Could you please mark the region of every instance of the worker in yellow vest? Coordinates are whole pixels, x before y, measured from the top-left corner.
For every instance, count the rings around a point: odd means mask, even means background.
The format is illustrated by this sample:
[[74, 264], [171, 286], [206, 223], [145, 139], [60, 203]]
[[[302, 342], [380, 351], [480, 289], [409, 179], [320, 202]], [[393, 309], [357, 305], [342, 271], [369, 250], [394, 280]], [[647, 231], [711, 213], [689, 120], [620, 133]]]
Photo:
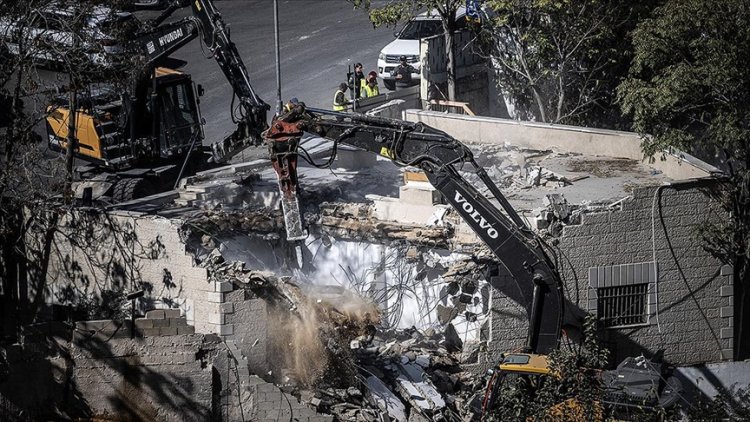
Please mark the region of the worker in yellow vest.
[[360, 91], [363, 98], [367, 98], [374, 97], [380, 95], [379, 90], [377, 83], [377, 74], [374, 70], [368, 73], [368, 74], [366, 79], [362, 81], [362, 85]]
[[350, 102], [346, 97], [345, 93], [348, 87], [346, 83], [340, 83], [339, 87], [334, 96], [333, 103], [333, 110], [342, 112], [345, 111]]
[[282, 110], [282, 114], [284, 114], [289, 113], [289, 112], [300, 104], [299, 100], [295, 97], [291, 99], [290, 100], [290, 101], [285, 104]]

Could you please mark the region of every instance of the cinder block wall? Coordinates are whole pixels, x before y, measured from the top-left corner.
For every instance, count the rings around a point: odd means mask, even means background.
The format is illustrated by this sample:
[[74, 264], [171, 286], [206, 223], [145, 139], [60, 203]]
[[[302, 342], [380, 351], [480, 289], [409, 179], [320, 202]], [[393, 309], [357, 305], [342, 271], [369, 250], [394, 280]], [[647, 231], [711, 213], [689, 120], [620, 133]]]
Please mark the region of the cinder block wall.
[[[646, 351], [665, 349], [665, 358], [676, 364], [692, 364], [731, 359], [733, 348], [733, 327], [732, 270], [704, 250], [695, 229], [704, 221], [726, 218], [718, 204], [703, 193], [704, 187], [694, 184], [679, 184], [670, 186], [645, 188], [634, 190], [632, 199], [623, 203], [621, 210], [583, 215], [582, 225], [565, 226], [558, 248], [563, 253], [561, 273], [571, 292], [577, 288], [570, 300], [578, 299], [578, 307], [596, 313], [596, 284], [601, 283], [600, 268], [643, 268], [642, 282], [648, 281], [648, 323], [620, 329], [605, 329], [606, 338], [616, 353], [616, 361]], [[654, 278], [652, 271], [654, 258], [658, 269], [658, 277]], [[625, 283], [617, 277], [609, 285]], [[647, 264], [633, 267], [626, 264]], [[655, 235], [652, 239], [652, 223]]]
[[246, 299], [245, 290], [237, 290], [226, 294], [226, 303], [222, 304], [223, 318], [222, 322], [232, 326], [232, 334], [227, 335], [225, 339], [234, 341], [242, 354], [247, 360], [248, 367], [251, 373], [264, 375], [272, 368], [267, 358], [268, 354], [269, 333], [267, 313], [267, 306], [265, 300], [257, 298], [253, 299]]
[[[137, 305], [144, 310], [156, 308], [178, 308], [198, 333], [231, 334], [231, 327], [225, 323], [222, 305], [225, 301], [225, 294], [233, 289], [231, 283], [211, 281], [206, 269], [196, 265], [194, 257], [186, 251], [186, 244], [181, 236], [182, 222], [149, 215], [118, 211], [106, 213], [87, 210], [74, 210], [60, 215], [56, 221], [34, 216], [35, 225], [28, 233], [27, 240], [29, 259], [38, 262], [48, 262], [46, 274], [39, 275], [34, 268], [30, 269], [29, 298], [35, 298], [38, 291], [48, 304], [66, 304], [85, 298], [97, 298], [102, 289], [121, 290], [126, 293], [141, 289], [146, 290], [146, 294]], [[52, 233], [48, 242], [49, 253], [45, 253], [45, 233]], [[47, 229], [54, 225], [54, 230]]]
[[75, 364], [74, 376], [78, 390], [97, 415], [106, 414], [126, 415], [134, 419], [171, 421], [186, 420], [207, 420], [211, 415], [212, 392], [211, 366], [199, 358], [204, 343], [202, 335], [154, 336], [146, 339], [112, 339], [108, 341], [86, 342], [73, 348], [71, 357]]
[[[528, 331], [528, 320], [526, 307], [518, 303], [499, 290], [492, 288], [492, 306], [491, 317], [487, 323], [487, 329], [483, 330], [482, 340], [488, 341], [489, 362], [495, 364], [501, 353], [506, 353], [523, 347], [526, 343]], [[508, 285], [514, 281], [509, 277], [505, 277], [505, 280], [492, 280]], [[487, 368], [483, 367], [479, 373], [485, 372]]]
[[[696, 228], [706, 220], [727, 218], [717, 203], [704, 194], [704, 187], [693, 184], [678, 184], [673, 186], [637, 188], [619, 210], [584, 214], [580, 225], [566, 225], [555, 249], [559, 252], [560, 272], [566, 286], [565, 293], [569, 304], [594, 315], [598, 314], [597, 287], [626, 285], [629, 281], [648, 284], [646, 312], [648, 317], [645, 323], [603, 329], [604, 342], [614, 354], [610, 361], [616, 364], [628, 356], [649, 355], [660, 349], [665, 349], [665, 358], [673, 364], [687, 365], [733, 359], [733, 271], [703, 249]], [[492, 317], [483, 331], [483, 337], [489, 341], [489, 359], [524, 345], [528, 324], [526, 309], [501, 292], [493, 291]], [[514, 281], [501, 276], [493, 280], [513, 291]], [[653, 272], [654, 255], [658, 274]], [[652, 222], [655, 235], [652, 239]]]
[[[212, 358], [218, 345], [199, 335], [160, 336], [130, 339], [125, 336], [108, 337], [77, 328], [73, 341], [55, 337], [55, 348], [48, 348], [48, 341], [27, 343], [8, 348], [9, 374], [0, 381], [0, 403], [8, 403], [31, 420], [60, 420], [60, 410], [74, 419], [86, 415], [95, 419], [116, 416], [117, 420], [148, 421], [210, 421], [212, 410]], [[0, 407], [0, 420], [28, 420], [15, 414], [4, 416]], [[113, 321], [97, 321], [88, 323], [102, 325]]]

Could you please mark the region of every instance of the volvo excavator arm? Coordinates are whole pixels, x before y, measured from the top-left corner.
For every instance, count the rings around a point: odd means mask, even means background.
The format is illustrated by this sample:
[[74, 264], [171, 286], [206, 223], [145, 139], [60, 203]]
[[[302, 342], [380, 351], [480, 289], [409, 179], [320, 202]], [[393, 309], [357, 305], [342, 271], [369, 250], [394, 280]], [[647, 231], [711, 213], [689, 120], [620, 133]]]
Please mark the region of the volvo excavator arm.
[[[270, 151], [273, 165], [278, 175], [289, 240], [304, 239], [304, 228], [300, 219], [296, 194], [298, 186], [297, 173], [297, 158], [300, 153], [299, 142], [303, 132], [315, 134], [332, 141], [334, 154], [339, 143], [356, 147], [388, 158], [398, 165], [422, 168], [430, 182], [445, 198], [497, 257], [500, 264], [515, 281], [528, 306], [530, 325], [527, 347], [533, 353], [546, 353], [556, 348], [559, 342], [563, 315], [563, 298], [560, 278], [541, 241], [524, 223], [483, 169], [475, 160], [469, 148], [447, 134], [424, 124], [358, 114], [338, 113], [306, 108], [301, 104], [287, 113], [276, 118], [264, 135]], [[474, 171], [500, 204], [504, 213], [463, 178], [458, 171], [467, 167]]]
[[[235, 45], [231, 40], [228, 28], [221, 15], [210, 0], [174, 0], [158, 17], [148, 22], [147, 27], [133, 43], [135, 47], [144, 57], [146, 67], [152, 67], [194, 39], [199, 37], [221, 69], [239, 102], [238, 112], [231, 111], [233, 120], [237, 125], [237, 129], [229, 137], [212, 145], [213, 159], [217, 162], [225, 162], [238, 153], [250, 143], [257, 144], [261, 142], [261, 132], [267, 128], [266, 114], [270, 107], [260, 98], [252, 87], [247, 69]], [[175, 11], [190, 6], [193, 15], [173, 22], [164, 23]]]

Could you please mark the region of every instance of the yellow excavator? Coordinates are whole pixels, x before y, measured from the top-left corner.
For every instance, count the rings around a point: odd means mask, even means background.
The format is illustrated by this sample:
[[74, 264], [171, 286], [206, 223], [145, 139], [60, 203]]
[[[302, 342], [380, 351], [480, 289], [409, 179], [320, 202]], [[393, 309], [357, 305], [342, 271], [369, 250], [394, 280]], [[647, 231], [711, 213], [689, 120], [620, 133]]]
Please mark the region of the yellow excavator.
[[[250, 83], [248, 72], [228, 32], [221, 16], [210, 0], [175, 0], [158, 17], [147, 23], [130, 44], [129, 50], [143, 58], [144, 68], [134, 73], [128, 92], [117, 92], [111, 86], [99, 85], [90, 87], [78, 93], [75, 121], [75, 157], [85, 161], [87, 165], [76, 167], [80, 188], [91, 187], [95, 198], [107, 196], [117, 203], [174, 188], [178, 180], [203, 168], [225, 162], [248, 146], [260, 144], [262, 131], [267, 128], [266, 115], [269, 106], [258, 97]], [[194, 84], [190, 75], [163, 65], [169, 55], [200, 35], [228, 80], [238, 101], [237, 111], [231, 111], [237, 128], [230, 136], [207, 147], [203, 146], [202, 120], [198, 100], [203, 92], [202, 86]], [[60, 98], [49, 106], [46, 121], [49, 147], [54, 150], [65, 150], [68, 144], [70, 108], [66, 98]], [[193, 15], [174, 22], [164, 22], [176, 10], [190, 6]]]

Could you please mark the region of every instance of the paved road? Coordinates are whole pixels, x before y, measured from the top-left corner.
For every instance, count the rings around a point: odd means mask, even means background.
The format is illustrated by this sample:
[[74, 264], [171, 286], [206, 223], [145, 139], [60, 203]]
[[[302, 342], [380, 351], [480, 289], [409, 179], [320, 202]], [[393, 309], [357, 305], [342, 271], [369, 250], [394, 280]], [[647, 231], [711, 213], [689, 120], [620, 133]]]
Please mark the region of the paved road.
[[[364, 11], [355, 9], [344, 0], [279, 0], [282, 100], [296, 97], [310, 106], [330, 109], [336, 86], [346, 79], [347, 65], [362, 62], [366, 72], [375, 69], [379, 50], [393, 39], [393, 28], [373, 29]], [[216, 5], [231, 30], [231, 36], [248, 68], [253, 86], [261, 97], [275, 109], [276, 84], [272, 1], [268, 0], [217, 1]], [[207, 123], [205, 127], [206, 143], [212, 143], [234, 130], [229, 111], [231, 102], [232, 92], [217, 64], [212, 59], [206, 59], [198, 41], [194, 41], [172, 56], [189, 62], [185, 70], [193, 75], [194, 82], [204, 85], [205, 94], [201, 99], [201, 108]]]

